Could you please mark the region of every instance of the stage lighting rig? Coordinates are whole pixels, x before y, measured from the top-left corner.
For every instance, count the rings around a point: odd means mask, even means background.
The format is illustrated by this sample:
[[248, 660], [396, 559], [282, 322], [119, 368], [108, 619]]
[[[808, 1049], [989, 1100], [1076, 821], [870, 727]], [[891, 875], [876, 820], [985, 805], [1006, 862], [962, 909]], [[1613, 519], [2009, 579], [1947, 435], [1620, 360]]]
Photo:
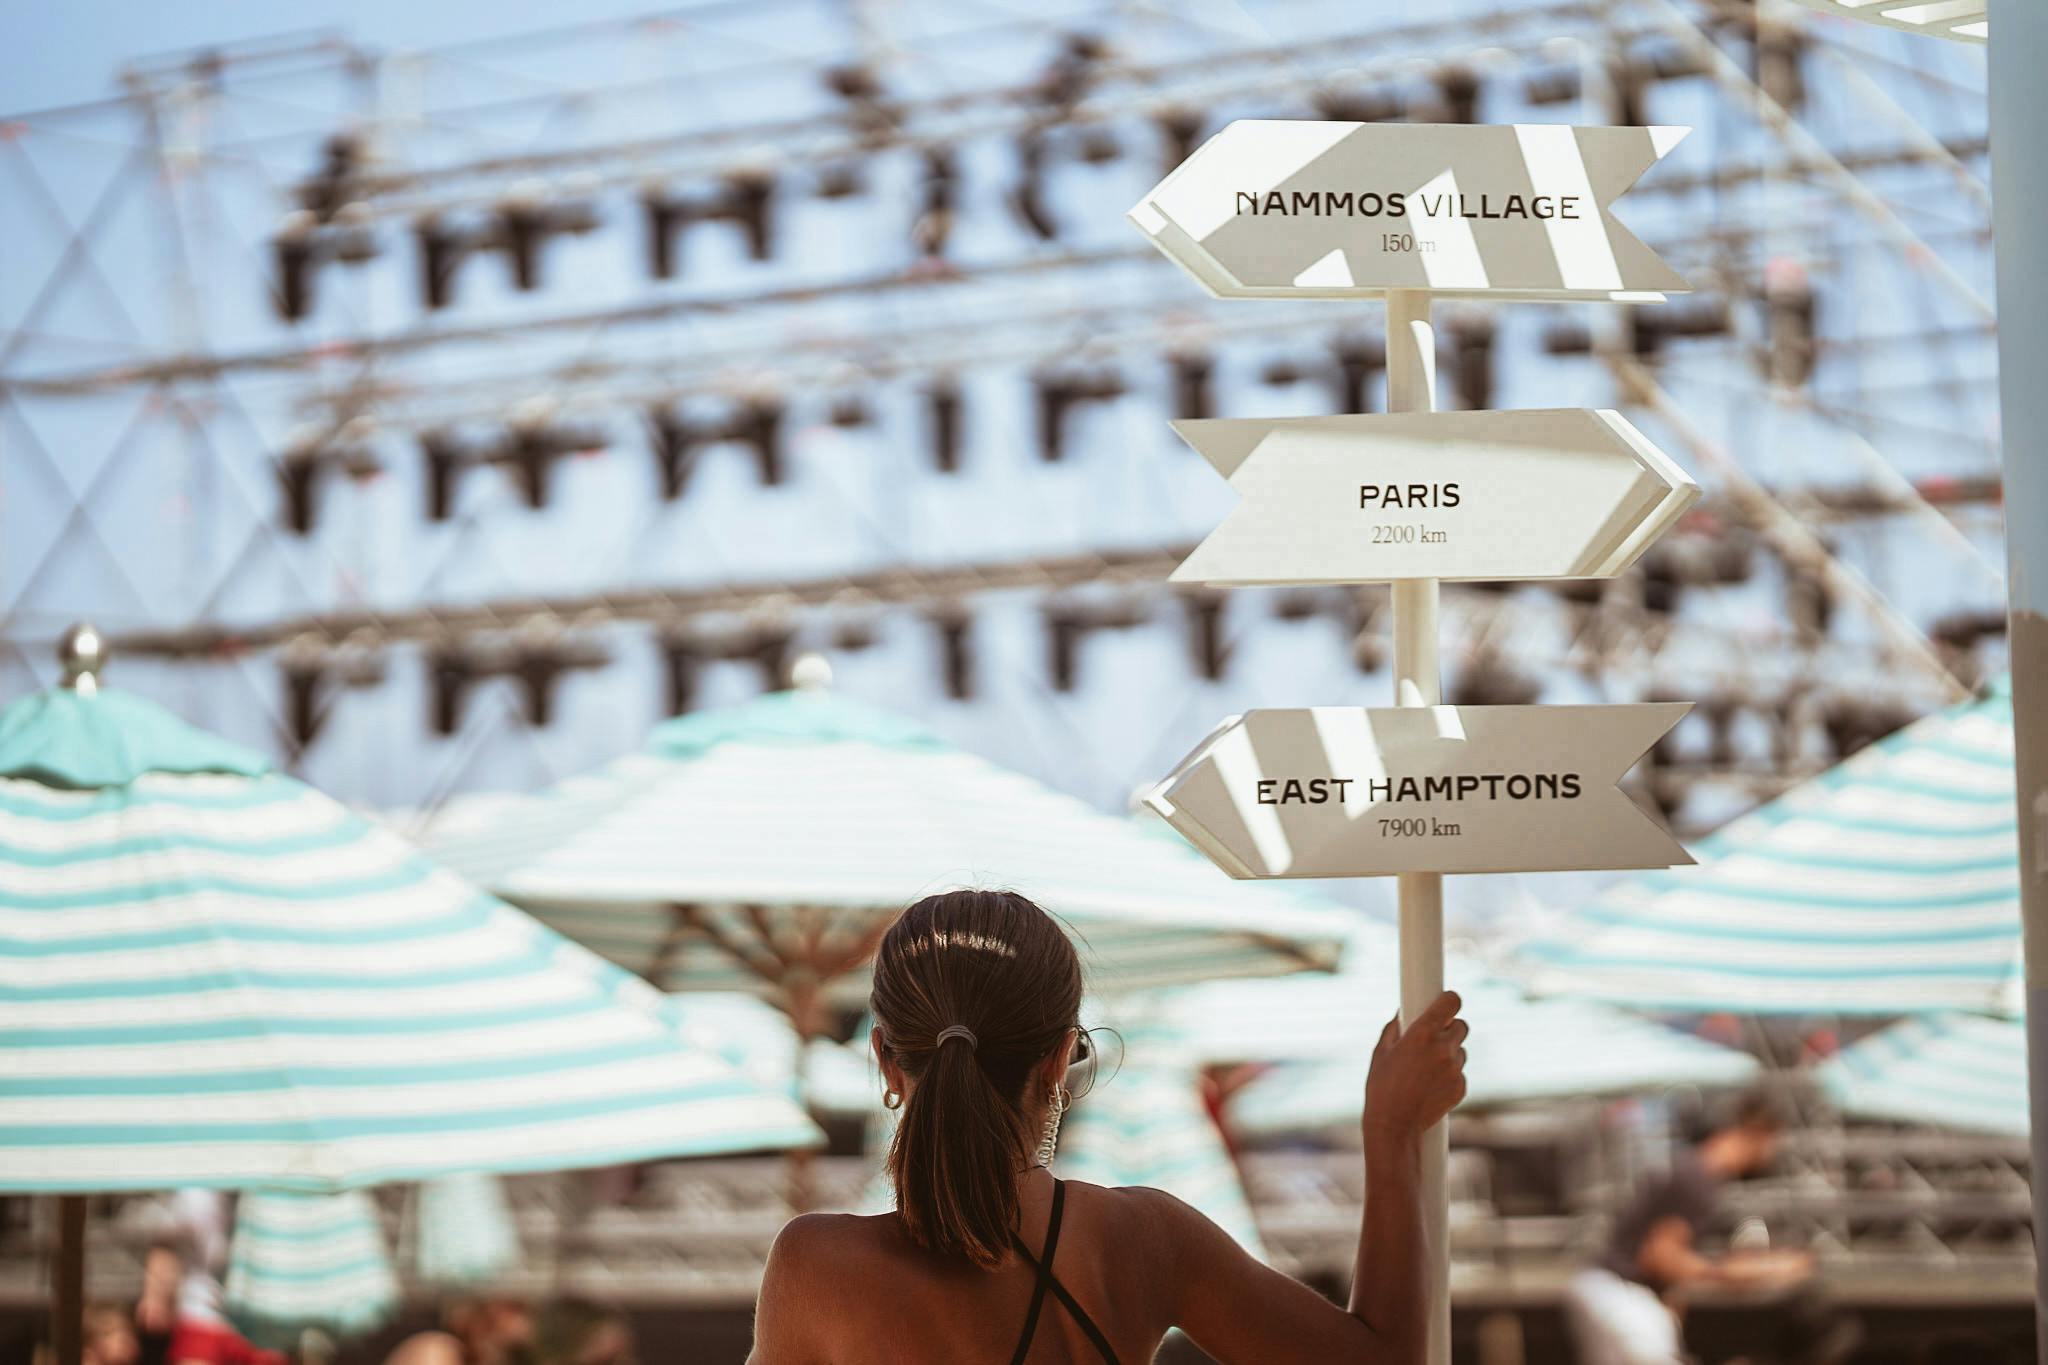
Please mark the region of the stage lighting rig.
[[1335, 363], [1334, 387], [1335, 411], [1341, 413], [1363, 413], [1368, 412], [1372, 378], [1386, 368], [1385, 343], [1379, 338], [1344, 337], [1332, 344]]
[[281, 519], [286, 529], [301, 536], [311, 533], [317, 520], [317, 489], [324, 472], [334, 468], [352, 479], [365, 480], [381, 472], [383, 467], [371, 443], [375, 425], [369, 419], [357, 416], [337, 429], [326, 426], [304, 428], [294, 434], [273, 464], [282, 494]]
[[943, 257], [951, 234], [957, 207], [959, 179], [957, 159], [953, 149], [946, 147], [931, 147], [924, 150], [920, 196], [920, 210], [911, 230], [913, 244], [922, 256]]
[[1172, 374], [1173, 412], [1176, 420], [1202, 419], [1214, 416], [1213, 389], [1214, 357], [1206, 352], [1183, 351], [1172, 354], [1169, 359]]
[[1078, 655], [1080, 644], [1087, 636], [1103, 630], [1129, 630], [1147, 623], [1152, 619], [1152, 604], [1148, 597], [1134, 592], [1093, 599], [1063, 598], [1050, 601], [1041, 609], [1047, 636], [1049, 678], [1056, 692], [1073, 692], [1078, 682]]
[[602, 424], [564, 422], [557, 418], [555, 405], [548, 399], [533, 399], [516, 408], [495, 446], [488, 451], [485, 461], [508, 469], [530, 508], [538, 510], [547, 506], [550, 474], [555, 463], [564, 457], [601, 451], [609, 445], [608, 435]]
[[924, 392], [927, 420], [927, 431], [934, 467], [940, 473], [956, 473], [960, 466], [964, 396], [957, 380], [948, 374], [933, 379]]
[[1189, 158], [1201, 142], [1208, 121], [1202, 113], [1188, 109], [1170, 109], [1156, 116], [1153, 121], [1162, 141], [1162, 174], [1173, 170]]
[[865, 146], [873, 147], [885, 144], [901, 125], [902, 112], [887, 99], [885, 86], [871, 67], [855, 64], [830, 68], [822, 73], [825, 85], [847, 104], [847, 121]]
[[1033, 376], [1032, 383], [1037, 398], [1039, 452], [1043, 462], [1056, 463], [1065, 457], [1067, 417], [1075, 406], [1083, 403], [1108, 401], [1125, 396], [1127, 388], [1122, 375], [1113, 368], [1100, 367], [1089, 369], [1044, 369]]
[[1045, 168], [1049, 150], [1046, 133], [1041, 129], [1034, 129], [1020, 136], [1016, 149], [1019, 166], [1019, 178], [1010, 195], [1010, 205], [1017, 217], [1041, 240], [1050, 241], [1058, 236], [1059, 228], [1045, 202]]
[[1819, 719], [1837, 759], [1844, 759], [1913, 722], [1918, 716], [1912, 711], [1881, 699], [1858, 696], [1837, 696], [1823, 702]]
[[365, 640], [360, 631], [335, 648], [319, 636], [303, 635], [289, 641], [279, 650], [278, 663], [285, 704], [286, 732], [295, 753], [302, 754], [317, 738], [332, 710], [331, 698], [336, 688], [364, 689], [380, 685], [386, 678], [384, 654], [373, 640]]
[[295, 210], [284, 218], [272, 243], [278, 275], [274, 303], [284, 321], [297, 322], [309, 314], [314, 306], [314, 273], [325, 263], [362, 264], [380, 253], [375, 235], [351, 208], [344, 205], [333, 219], [323, 219], [308, 209]]
[[1408, 103], [1400, 93], [1387, 89], [1349, 90], [1343, 91], [1325, 89], [1314, 92], [1310, 97], [1310, 104], [1318, 117], [1330, 121], [1376, 123], [1403, 121], [1408, 114]]
[[732, 172], [711, 193], [672, 195], [659, 188], [650, 188], [642, 194], [648, 230], [648, 257], [650, 274], [659, 279], [674, 278], [680, 266], [677, 236], [684, 229], [697, 223], [722, 222], [737, 226], [747, 242], [749, 258], [758, 261], [772, 259], [776, 179], [762, 171]]
[[1229, 600], [1229, 594], [1213, 589], [1198, 588], [1182, 590], [1178, 595], [1188, 630], [1191, 661], [1198, 675], [1206, 681], [1220, 681], [1225, 675], [1230, 653], [1224, 639], [1224, 620]]
[[530, 725], [542, 729], [552, 722], [556, 688], [566, 673], [601, 669], [610, 663], [611, 653], [593, 639], [579, 638], [557, 617], [543, 614], [530, 617], [511, 632], [493, 639], [457, 638], [438, 641], [425, 650], [431, 705], [430, 725], [435, 735], [450, 736], [459, 731], [466, 700], [477, 683], [496, 676], [512, 679], [521, 693], [525, 718]]
[[1432, 77], [1432, 102], [1437, 121], [1456, 124], [1472, 124], [1479, 121], [1478, 112], [1484, 84], [1479, 74], [1466, 66], [1452, 65], [1437, 68]]
[[762, 486], [776, 486], [784, 481], [782, 438], [786, 409], [781, 399], [761, 396], [740, 401], [718, 417], [695, 417], [669, 404], [658, 405], [648, 412], [652, 451], [657, 465], [660, 495], [664, 502], [673, 502], [682, 496], [705, 447], [731, 441], [752, 449]]
[[[1649, 89], [1655, 84], [1705, 74], [1705, 68], [1688, 50], [1670, 41], [1653, 40], [1637, 44], [1625, 54], [1610, 53], [1599, 59], [1604, 69], [1605, 83], [1614, 105], [1612, 121], [1622, 125], [1643, 126], [1653, 122], [1647, 107]], [[1569, 103], [1581, 97], [1583, 83], [1581, 69], [1576, 65], [1563, 65], [1536, 70], [1524, 81], [1523, 96], [1538, 107]]]
[[938, 634], [942, 670], [948, 697], [957, 701], [970, 700], [974, 694], [976, 680], [971, 638], [973, 623], [972, 611], [962, 602], [952, 600], [932, 610], [928, 617]]
[[1495, 376], [1494, 353], [1498, 326], [1489, 315], [1468, 314], [1453, 318], [1447, 330], [1453, 355], [1453, 387], [1462, 407], [1474, 411], [1490, 409], [1494, 406]]
[[1776, 386], [1793, 390], [1807, 385], [1812, 376], [1816, 358], [1816, 294], [1802, 264], [1788, 257], [1776, 257], [1766, 263], [1763, 278], [1763, 300], [1765, 305], [1767, 346], [1764, 358], [1765, 376]]
[[[1649, 361], [1661, 358], [1666, 342], [1673, 339], [1694, 339], [1728, 335], [1732, 330], [1729, 307], [1726, 299], [1695, 296], [1684, 301], [1628, 307], [1624, 316], [1629, 338], [1627, 345], [1637, 359]], [[1583, 324], [1559, 321], [1547, 327], [1543, 337], [1543, 350], [1550, 355], [1590, 355], [1596, 349], [1590, 331]]]
[[508, 261], [516, 288], [531, 292], [541, 284], [541, 253], [548, 241], [561, 236], [589, 233], [601, 223], [594, 204], [585, 199], [557, 199], [543, 183], [526, 181], [480, 219], [464, 223], [431, 213], [413, 224], [420, 251], [422, 300], [429, 309], [440, 309], [452, 302], [455, 271], [470, 256], [489, 251], [503, 252]]
[[1452, 705], [1526, 705], [1536, 703], [1543, 689], [1538, 680], [1513, 666], [1496, 651], [1488, 649], [1477, 653], [1465, 661], [1445, 692], [1445, 701]]
[[486, 463], [508, 469], [528, 506], [536, 510], [547, 506], [551, 468], [560, 458], [603, 450], [609, 443], [608, 433], [599, 423], [559, 421], [553, 401], [537, 398], [519, 406], [497, 433], [478, 439], [450, 426], [423, 431], [419, 439], [427, 470], [427, 518], [434, 522], [446, 521], [452, 516], [457, 485], [463, 470]]
[[786, 686], [796, 630], [784, 620], [772, 614], [730, 630], [670, 630], [658, 636], [666, 683], [668, 715], [681, 715], [693, 708], [704, 664], [720, 662], [750, 663], [758, 672], [763, 691], [774, 691]]
[[1040, 78], [1035, 93], [1040, 101], [1061, 117], [1067, 117], [1095, 85], [1110, 55], [1109, 45], [1097, 35], [1077, 31], [1064, 36], [1060, 50]]

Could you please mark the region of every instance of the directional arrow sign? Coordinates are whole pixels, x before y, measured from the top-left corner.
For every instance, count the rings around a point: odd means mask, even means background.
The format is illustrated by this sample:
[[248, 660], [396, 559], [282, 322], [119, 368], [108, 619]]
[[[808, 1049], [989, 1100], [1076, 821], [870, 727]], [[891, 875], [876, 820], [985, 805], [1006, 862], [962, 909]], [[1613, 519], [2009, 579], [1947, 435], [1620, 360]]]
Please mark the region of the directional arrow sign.
[[1141, 200], [1129, 216], [1157, 245], [1215, 294], [1224, 297], [1359, 296], [1396, 288], [1534, 299], [1643, 299], [1688, 289], [1686, 282], [1612, 216], [1608, 207], [1690, 130], [1676, 127], [1572, 127], [1560, 125], [1444, 125], [1241, 119], [1223, 128]]
[[1226, 872], [1237, 878], [1344, 877], [1419, 872], [1460, 873], [1665, 867], [1694, 860], [1615, 785], [1630, 766], [1690, 709], [1689, 702], [1633, 705], [1258, 709], [1226, 721], [1144, 799]]
[[1244, 500], [1172, 575], [1174, 581], [1219, 584], [1367, 582], [1412, 578], [1463, 580], [1608, 577], [1623, 571], [1699, 497], [1698, 486], [1624, 418], [1608, 410], [1543, 409], [1290, 418], [1186, 420], [1174, 424], [1180, 435], [1224, 475]]

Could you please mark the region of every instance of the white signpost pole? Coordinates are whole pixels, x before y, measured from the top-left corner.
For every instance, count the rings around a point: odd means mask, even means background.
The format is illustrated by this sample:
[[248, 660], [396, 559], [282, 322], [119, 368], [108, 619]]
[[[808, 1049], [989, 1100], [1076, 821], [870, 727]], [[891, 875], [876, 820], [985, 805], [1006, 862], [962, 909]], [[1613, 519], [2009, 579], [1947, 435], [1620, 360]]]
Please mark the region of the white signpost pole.
[[[1443, 911], [1442, 876], [1433, 872], [1398, 874], [1401, 1019], [1404, 1030], [1444, 989]], [[1439, 582], [1435, 579], [1401, 579], [1391, 584], [1395, 705], [1407, 707], [1440, 705], [1442, 700], [1438, 650]], [[1386, 351], [1387, 409], [1391, 412], [1429, 412], [1436, 408], [1436, 346], [1428, 291], [1397, 288], [1386, 296]], [[1443, 1121], [1426, 1134], [1421, 1153], [1420, 1182], [1428, 1267], [1429, 1332], [1427, 1358], [1429, 1365], [1448, 1365], [1450, 1334], [1448, 1205], [1447, 1193], [1448, 1121]]]
[[[1681, 128], [1367, 124], [1305, 120], [1242, 120], [1223, 128], [1147, 194], [1129, 216], [1155, 244], [1217, 297], [1354, 297], [1385, 293], [1389, 413], [1427, 413], [1435, 410], [1435, 340], [1430, 314], [1432, 292], [1509, 299], [1645, 301], [1688, 286], [1610, 214], [1610, 205], [1685, 135]], [[1442, 874], [1394, 869], [1398, 876], [1403, 1027], [1443, 989]], [[1440, 706], [1437, 627], [1439, 578], [1391, 578], [1397, 707]], [[1429, 1269], [1429, 1365], [1449, 1365], [1447, 1126], [1439, 1125], [1424, 1142], [1422, 1180]], [[1174, 822], [1236, 875], [1291, 875], [1262, 852], [1253, 871], [1246, 852], [1228, 853], [1230, 837], [1273, 838], [1286, 819], [1270, 811], [1245, 826], [1240, 791], [1217, 796], [1226, 760], [1197, 753], [1190, 764], [1207, 772], [1207, 815], [1232, 827], [1228, 836], [1191, 818]], [[1226, 759], [1239, 781], [1251, 777], [1254, 808], [1266, 805], [1258, 746], [1243, 729]], [[1352, 773], [1304, 787], [1312, 803], [1350, 788]], [[1660, 531], [1681, 508], [1665, 503], [1661, 519], [1639, 506], [1630, 514]], [[1287, 572], [1270, 564], [1251, 566], [1254, 582]], [[1327, 835], [1329, 816], [1308, 817]], [[1163, 789], [1153, 804], [1173, 807]]]

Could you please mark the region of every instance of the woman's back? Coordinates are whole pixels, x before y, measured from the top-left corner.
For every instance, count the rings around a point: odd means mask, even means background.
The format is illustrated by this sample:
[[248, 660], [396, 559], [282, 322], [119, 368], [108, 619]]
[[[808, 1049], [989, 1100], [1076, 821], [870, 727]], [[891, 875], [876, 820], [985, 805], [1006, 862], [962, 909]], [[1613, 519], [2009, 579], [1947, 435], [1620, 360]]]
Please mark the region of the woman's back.
[[1045, 911], [1015, 893], [959, 891], [926, 898], [908, 909], [885, 934], [875, 955], [871, 1042], [887, 1088], [883, 1103], [902, 1112], [886, 1158], [897, 1210], [885, 1216], [815, 1215], [794, 1220], [777, 1240], [762, 1282], [753, 1359], [759, 1365], [1002, 1365], [1143, 1365], [1174, 1326], [1219, 1362], [1407, 1365], [1423, 1352], [1424, 1266], [1419, 1200], [1421, 1135], [1461, 1098], [1464, 1026], [1448, 993], [1404, 1031], [1384, 1031], [1368, 1083], [1364, 1140], [1370, 1198], [1361, 1235], [1361, 1257], [1348, 1312], [1259, 1262], [1201, 1214], [1159, 1190], [1064, 1186], [1050, 1175], [1080, 1059], [1081, 970], [1072, 944]]
[[761, 1360], [829, 1360], [835, 1365], [893, 1365], [908, 1360], [944, 1365], [978, 1365], [1013, 1361], [1029, 1326], [1028, 1365], [1104, 1365], [1104, 1356], [1082, 1321], [1092, 1324], [1119, 1362], [1150, 1362], [1173, 1320], [1169, 1277], [1163, 1277], [1170, 1240], [1168, 1197], [1147, 1189], [1108, 1189], [1079, 1182], [1061, 1182], [1061, 1219], [1050, 1271], [1083, 1314], [1079, 1318], [1050, 1287], [1032, 1314], [1055, 1188], [1050, 1178], [1029, 1182], [1021, 1200], [1022, 1239], [1033, 1260], [1018, 1255], [990, 1270], [927, 1250], [910, 1240], [898, 1215], [809, 1215], [790, 1224], [776, 1244], [775, 1268], [809, 1320], [786, 1356], [761, 1342]]

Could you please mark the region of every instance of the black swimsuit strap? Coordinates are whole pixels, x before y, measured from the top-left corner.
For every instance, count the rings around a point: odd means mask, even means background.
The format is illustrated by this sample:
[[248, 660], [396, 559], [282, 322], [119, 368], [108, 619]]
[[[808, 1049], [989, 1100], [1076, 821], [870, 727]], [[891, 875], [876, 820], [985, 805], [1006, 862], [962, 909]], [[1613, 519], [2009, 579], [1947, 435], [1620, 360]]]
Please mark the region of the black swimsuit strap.
[[1037, 1271], [1035, 1286], [1019, 1341], [1010, 1365], [1023, 1365], [1033, 1341], [1047, 1291], [1051, 1283], [1049, 1264], [1056, 1244], [1062, 1218], [1063, 1188], [1056, 1179], [1045, 1249], [1045, 1261], [1041, 1263], [1033, 1257], [1014, 1230], [1011, 1234], [1012, 1245]]
[[1117, 1358], [1111, 1345], [1092, 1319], [1054, 1274], [1052, 1268], [1063, 1214], [1064, 1182], [1055, 1179], [1048, 1229], [1041, 1259], [1034, 1257], [1016, 1234], [1012, 1233], [1012, 1242], [1018, 1252], [1038, 1270], [1038, 1276], [1021, 1339], [1012, 1360], [1012, 1365], [1022, 1365], [1034, 1338], [1045, 1295], [1048, 1289], [1060, 1300], [1108, 1365], [1118, 1365]]

